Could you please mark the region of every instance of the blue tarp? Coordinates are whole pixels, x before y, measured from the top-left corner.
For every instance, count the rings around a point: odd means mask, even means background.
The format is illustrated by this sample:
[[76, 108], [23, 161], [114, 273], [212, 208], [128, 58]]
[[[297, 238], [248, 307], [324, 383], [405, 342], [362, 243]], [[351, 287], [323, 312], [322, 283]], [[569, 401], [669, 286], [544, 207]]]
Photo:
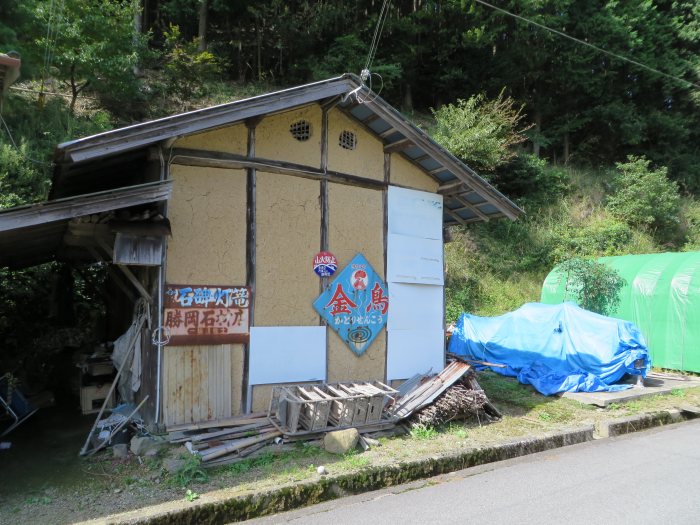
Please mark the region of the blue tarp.
[[[646, 376], [652, 365], [643, 335], [633, 323], [600, 315], [583, 309], [570, 302], [554, 305], [527, 303], [514, 312], [491, 318], [462, 314], [450, 339], [447, 351], [471, 359], [506, 365], [506, 368], [492, 367], [492, 371], [508, 376], [517, 377], [521, 383], [530, 384], [542, 394], [549, 395], [561, 392], [621, 391], [632, 385], [615, 385], [625, 374]], [[636, 370], [634, 362], [643, 359], [643, 366]]]

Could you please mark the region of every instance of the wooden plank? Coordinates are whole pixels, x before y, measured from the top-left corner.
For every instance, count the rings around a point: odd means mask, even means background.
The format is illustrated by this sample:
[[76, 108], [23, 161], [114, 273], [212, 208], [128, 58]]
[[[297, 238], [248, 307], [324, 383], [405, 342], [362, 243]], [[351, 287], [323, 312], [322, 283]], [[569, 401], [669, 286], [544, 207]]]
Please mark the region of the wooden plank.
[[239, 416], [208, 421], [204, 421], [195, 423], [186, 423], [169, 425], [166, 429], [170, 432], [173, 432], [189, 430], [197, 430], [211, 428], [233, 426], [249, 424], [258, 422], [262, 419], [265, 419], [267, 414], [263, 412], [247, 414], [246, 416]]
[[145, 204], [168, 199], [171, 193], [172, 181], [159, 181], [116, 190], [111, 190], [99, 192], [13, 208], [0, 212], [0, 232], [33, 226], [112, 210]]
[[255, 169], [269, 173], [297, 176], [314, 180], [326, 180], [342, 184], [377, 189], [385, 187], [382, 181], [334, 171], [324, 171], [319, 168], [281, 161], [258, 158], [252, 158], [234, 154], [211, 151], [184, 149], [175, 148], [173, 152], [172, 163], [182, 165], [228, 169]]
[[221, 364], [219, 368], [219, 372], [221, 376], [221, 382], [220, 393], [222, 401], [221, 411], [219, 417], [230, 417], [233, 415], [232, 398], [232, 390], [233, 378], [232, 373], [228, 372], [232, 369], [233, 353], [234, 349], [233, 345], [226, 345], [221, 347], [220, 353], [221, 357]]

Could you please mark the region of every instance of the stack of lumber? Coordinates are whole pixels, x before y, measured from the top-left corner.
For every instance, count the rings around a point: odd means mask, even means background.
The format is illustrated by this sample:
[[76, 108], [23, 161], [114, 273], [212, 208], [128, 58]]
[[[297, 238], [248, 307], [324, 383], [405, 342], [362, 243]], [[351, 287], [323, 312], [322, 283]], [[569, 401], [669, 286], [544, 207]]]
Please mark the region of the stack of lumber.
[[200, 456], [203, 466], [216, 466], [234, 462], [249, 455], [274, 441], [275, 438], [282, 436], [281, 432], [275, 428], [265, 413], [256, 413], [239, 417], [223, 419], [194, 424], [181, 425], [174, 427], [169, 427], [169, 442], [175, 444], [185, 444], [190, 451]]

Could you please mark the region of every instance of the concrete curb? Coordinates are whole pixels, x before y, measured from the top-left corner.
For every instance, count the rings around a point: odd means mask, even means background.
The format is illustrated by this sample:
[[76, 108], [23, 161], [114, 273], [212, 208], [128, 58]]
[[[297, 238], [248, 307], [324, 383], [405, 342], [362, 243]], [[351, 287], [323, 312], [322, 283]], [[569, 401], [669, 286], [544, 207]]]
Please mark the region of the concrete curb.
[[694, 416], [686, 411], [668, 410], [662, 412], [638, 415], [558, 432], [538, 437], [463, 452], [368, 468], [350, 474], [322, 477], [316, 480], [291, 484], [266, 491], [240, 495], [231, 495], [228, 489], [205, 494], [195, 502], [174, 501], [85, 522], [90, 524], [161, 525], [216, 525], [245, 520], [299, 508], [347, 496], [389, 487], [456, 471], [463, 469], [608, 437], [612, 437], [690, 419]]
[[682, 410], [672, 409], [655, 413], [639, 414], [614, 420], [610, 420], [598, 423], [595, 428], [597, 437], [602, 438], [613, 437], [647, 429], [683, 421], [692, 417], [687, 415]]

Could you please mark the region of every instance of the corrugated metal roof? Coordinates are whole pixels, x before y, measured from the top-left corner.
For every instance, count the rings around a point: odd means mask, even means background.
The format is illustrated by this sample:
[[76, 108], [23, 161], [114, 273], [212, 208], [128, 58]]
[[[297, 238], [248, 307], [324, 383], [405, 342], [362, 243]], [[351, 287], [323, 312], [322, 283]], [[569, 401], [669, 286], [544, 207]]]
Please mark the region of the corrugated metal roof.
[[54, 195], [71, 194], [84, 184], [95, 184], [94, 178], [101, 176], [98, 170], [90, 170], [92, 163], [103, 163], [126, 154], [136, 157], [148, 147], [173, 138], [204, 131], [314, 103], [321, 103], [341, 97], [337, 107], [362, 125], [384, 143], [385, 150], [398, 153], [435, 179], [441, 185], [439, 190], [446, 198], [444, 218], [446, 224], [467, 223], [501, 217], [515, 218], [524, 212], [462, 162], [436, 143], [424, 132], [406, 119], [388, 103], [364, 86], [358, 76], [347, 74], [339, 77], [212, 107], [155, 120], [60, 144], [56, 150], [55, 158], [58, 165], [54, 174]]

